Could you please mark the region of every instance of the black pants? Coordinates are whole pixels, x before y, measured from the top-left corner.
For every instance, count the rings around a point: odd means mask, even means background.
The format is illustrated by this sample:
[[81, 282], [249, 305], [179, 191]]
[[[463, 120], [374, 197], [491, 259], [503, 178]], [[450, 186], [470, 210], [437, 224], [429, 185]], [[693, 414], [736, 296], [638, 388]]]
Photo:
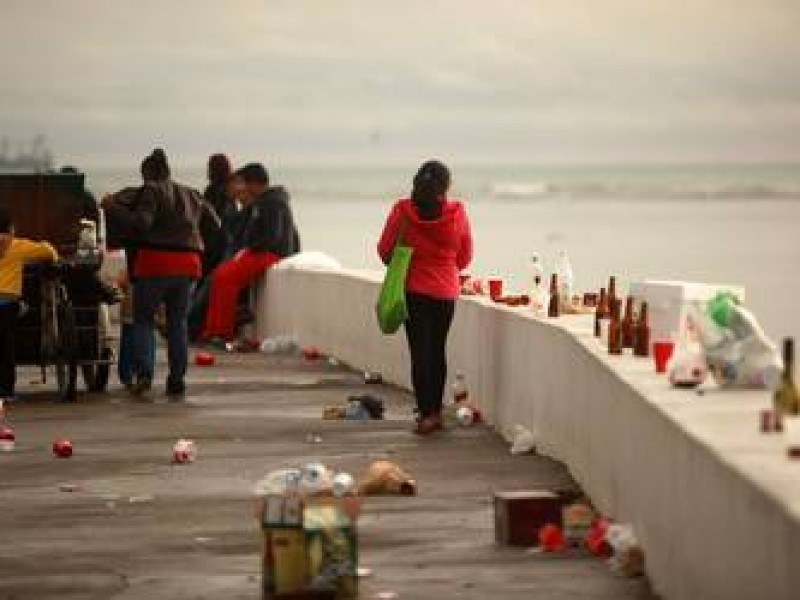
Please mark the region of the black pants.
[[447, 376], [446, 343], [449, 330], [453, 319], [455, 308], [455, 301], [434, 298], [409, 292], [407, 298], [409, 317], [405, 324], [411, 360], [413, 385], [420, 416], [424, 417], [441, 412], [444, 390]]
[[0, 305], [0, 398], [13, 398], [16, 379], [15, 346], [15, 339], [19, 307], [17, 301]]

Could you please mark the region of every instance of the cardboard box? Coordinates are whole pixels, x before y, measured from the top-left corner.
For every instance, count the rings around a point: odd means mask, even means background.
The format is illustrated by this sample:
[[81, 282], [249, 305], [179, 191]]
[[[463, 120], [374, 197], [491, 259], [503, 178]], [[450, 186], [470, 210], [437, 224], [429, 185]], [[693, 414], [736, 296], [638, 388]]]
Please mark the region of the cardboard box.
[[333, 498], [305, 499], [298, 497], [266, 496], [261, 507], [263, 540], [262, 581], [264, 599], [284, 599], [347, 600], [357, 598], [358, 592], [357, 568], [358, 564], [358, 542], [353, 504], [360, 506], [360, 498], [349, 498], [341, 501]]
[[559, 494], [543, 490], [526, 490], [524, 491], [514, 491], [496, 492], [494, 496], [495, 524], [495, 536], [498, 544], [517, 546], [538, 546], [538, 533], [542, 526], [549, 523], [555, 524], [560, 526], [562, 522], [562, 507], [565, 499]]
[[732, 291], [743, 303], [745, 299], [745, 291], [743, 286], [715, 284], [707, 284], [676, 281], [665, 281], [647, 280], [642, 282], [635, 282], [630, 285], [630, 294], [634, 297], [637, 307], [643, 301], [647, 301], [649, 310], [649, 323], [651, 331], [651, 342], [671, 339], [681, 333], [685, 322], [686, 308], [691, 302], [698, 300], [704, 303], [711, 299], [720, 291]]

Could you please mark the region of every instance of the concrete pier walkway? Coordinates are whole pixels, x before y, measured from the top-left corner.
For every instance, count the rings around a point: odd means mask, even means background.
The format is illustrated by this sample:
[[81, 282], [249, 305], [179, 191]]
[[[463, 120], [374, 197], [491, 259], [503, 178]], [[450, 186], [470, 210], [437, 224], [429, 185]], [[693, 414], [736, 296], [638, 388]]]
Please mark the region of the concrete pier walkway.
[[[0, 599], [209, 599], [260, 598], [260, 534], [253, 513], [252, 485], [269, 470], [316, 460], [357, 475], [371, 460], [384, 458], [402, 463], [420, 482], [417, 498], [368, 498], [360, 524], [361, 563], [374, 573], [361, 581], [361, 598], [371, 598], [379, 591], [394, 591], [402, 599], [490, 598], [643, 600], [654, 598], [645, 579], [623, 579], [612, 574], [602, 560], [580, 557], [554, 557], [494, 546], [491, 496], [494, 489], [562, 488], [575, 486], [563, 465], [537, 456], [512, 457], [500, 436], [483, 426], [420, 439], [410, 433], [411, 401], [407, 393], [385, 386], [365, 386], [360, 374], [325, 362], [311, 363], [294, 358], [219, 353], [216, 367], [190, 369], [189, 394], [184, 402], [167, 402], [162, 383], [151, 402], [134, 401], [115, 384], [108, 395], [85, 396], [75, 405], [56, 404], [50, 394], [28, 384], [36, 371], [20, 370], [22, 400], [9, 409], [9, 420], [18, 435], [16, 451], [0, 455]], [[381, 396], [387, 403], [387, 421], [366, 423], [324, 422], [320, 418], [324, 405], [344, 403], [348, 395], [367, 392]], [[172, 442], [181, 437], [193, 438], [199, 446], [199, 460], [189, 466], [170, 463]], [[70, 459], [55, 459], [49, 450], [53, 439], [63, 436], [73, 440], [76, 454]], [[322, 443], [309, 442], [309, 433], [319, 434]]]

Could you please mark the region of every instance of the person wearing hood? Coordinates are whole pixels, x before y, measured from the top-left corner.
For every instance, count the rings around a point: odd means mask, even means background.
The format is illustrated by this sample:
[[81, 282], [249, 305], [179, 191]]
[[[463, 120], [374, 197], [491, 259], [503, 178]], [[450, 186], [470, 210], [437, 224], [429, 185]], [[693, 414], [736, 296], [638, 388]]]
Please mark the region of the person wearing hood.
[[442, 162], [432, 160], [423, 164], [414, 178], [411, 196], [397, 201], [388, 217], [378, 244], [378, 252], [385, 265], [389, 263], [396, 243], [402, 232], [404, 243], [414, 250], [406, 281], [406, 292], [408, 315], [405, 326], [411, 361], [413, 387], [417, 403], [418, 417], [415, 434], [426, 435], [442, 428], [442, 402], [447, 375], [446, 344], [460, 290], [459, 272], [468, 266], [472, 258], [472, 240], [470, 224], [463, 203], [447, 197], [451, 181], [450, 171]]
[[282, 186], [270, 186], [267, 170], [260, 163], [249, 163], [237, 172], [244, 182], [245, 194], [251, 201], [246, 208], [247, 219], [243, 233], [244, 247], [231, 259], [223, 263], [212, 273], [210, 295], [203, 335], [205, 341], [232, 341], [236, 334], [236, 310], [240, 292], [258, 279], [264, 271], [282, 259], [295, 254], [300, 251], [300, 242], [293, 216], [288, 192]]

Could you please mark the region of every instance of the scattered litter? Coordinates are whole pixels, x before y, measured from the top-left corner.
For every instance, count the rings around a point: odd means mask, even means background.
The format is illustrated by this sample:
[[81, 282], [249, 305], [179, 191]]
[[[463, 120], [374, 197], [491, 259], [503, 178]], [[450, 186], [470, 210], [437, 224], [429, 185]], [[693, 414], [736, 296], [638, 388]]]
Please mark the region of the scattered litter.
[[381, 373], [376, 371], [364, 371], [364, 383], [374, 385], [380, 384], [384, 381]]
[[299, 469], [294, 468], [271, 471], [257, 483], [254, 489], [255, 495], [260, 497], [271, 496], [280, 496], [297, 490], [300, 481], [301, 473]]
[[510, 451], [512, 455], [519, 455], [534, 452], [536, 447], [536, 437], [533, 432], [521, 425], [518, 424], [514, 426], [511, 446]]
[[318, 347], [311, 345], [312, 346], [307, 346], [302, 349], [302, 354], [305, 360], [312, 362], [320, 360], [323, 356], [322, 351]]
[[567, 547], [567, 539], [562, 530], [558, 525], [550, 523], [543, 526], [539, 531], [539, 540], [540, 546], [544, 552], [553, 553], [557, 553], [565, 551]]
[[585, 543], [589, 551], [595, 556], [605, 558], [610, 558], [613, 554], [613, 549], [606, 538], [608, 530], [611, 525], [611, 521], [603, 517], [598, 517], [593, 523], [589, 532], [586, 537]]
[[571, 546], [579, 546], [588, 536], [595, 521], [597, 516], [593, 508], [584, 502], [575, 502], [564, 507], [562, 510], [563, 534]]
[[317, 462], [311, 462], [304, 465], [300, 471], [299, 489], [302, 493], [312, 495], [323, 493], [330, 493], [333, 488], [333, 484], [334, 474], [323, 463]]
[[345, 472], [341, 472], [334, 476], [332, 483], [332, 491], [334, 496], [338, 498], [355, 495], [357, 491], [357, 486], [353, 476]]
[[417, 482], [398, 465], [389, 461], [378, 460], [372, 463], [366, 470], [359, 483], [359, 490], [361, 495], [379, 495], [383, 494], [412, 496], [417, 494]]
[[182, 438], [174, 443], [172, 454], [174, 463], [182, 464], [195, 462], [197, 456], [197, 446], [193, 440], [185, 439]]
[[210, 353], [201, 351], [195, 355], [195, 363], [197, 366], [206, 367], [213, 366], [216, 360], [214, 355]]
[[399, 593], [392, 591], [383, 591], [375, 593], [374, 597], [375, 600], [394, 600], [399, 598]]
[[322, 443], [323, 439], [322, 438], [318, 433], [313, 433], [313, 432], [308, 434], [306, 438], [306, 442], [310, 444], [318, 444]]
[[615, 573], [629, 577], [636, 577], [644, 574], [645, 559], [643, 551], [639, 545], [632, 526], [627, 524], [613, 524], [608, 527], [605, 537], [613, 550], [613, 556], [609, 561], [609, 565]]
[[15, 433], [13, 429], [9, 426], [0, 426], [0, 451], [9, 452], [13, 451], [15, 447]]
[[116, 502], [112, 501], [108, 501], [107, 503], [106, 501], [106, 508], [110, 510], [112, 510], [116, 509]]
[[245, 338], [232, 342], [226, 343], [226, 351], [238, 353], [251, 353], [259, 351], [261, 349], [263, 342], [253, 338]]
[[328, 406], [323, 409], [323, 420], [341, 420], [345, 419], [346, 415], [346, 408], [337, 406]]
[[458, 407], [456, 411], [456, 419], [459, 425], [463, 427], [469, 427], [476, 423], [476, 414], [472, 407], [464, 405]]
[[52, 451], [55, 456], [59, 458], [70, 458], [73, 454], [73, 445], [71, 441], [67, 439], [58, 439], [53, 443], [52, 447]]
[[211, 537], [206, 537], [198, 536], [200, 537], [195, 537], [195, 541], [198, 543], [202, 544], [206, 544], [211, 542], [215, 539]]
[[294, 354], [298, 351], [299, 345], [296, 336], [286, 335], [282, 335], [264, 339], [260, 344], [260, 349], [262, 353], [269, 354], [278, 354], [289, 355]]
[[78, 484], [69, 483], [59, 484], [59, 491], [64, 492], [75, 492], [81, 489]]
[[134, 496], [130, 496], [128, 499], [129, 504], [140, 504], [153, 502], [155, 498], [153, 495], [138, 495]]
[[384, 418], [385, 408], [383, 400], [375, 396], [367, 394], [367, 395], [352, 396], [348, 397], [348, 405], [343, 407], [337, 406], [328, 406], [323, 409], [323, 420], [345, 420], [358, 421], [381, 420]]
[[365, 567], [361, 567], [361, 566], [357, 568], [357, 577], [362, 578], [366, 578], [370, 577], [374, 574], [373, 573], [372, 569]]

